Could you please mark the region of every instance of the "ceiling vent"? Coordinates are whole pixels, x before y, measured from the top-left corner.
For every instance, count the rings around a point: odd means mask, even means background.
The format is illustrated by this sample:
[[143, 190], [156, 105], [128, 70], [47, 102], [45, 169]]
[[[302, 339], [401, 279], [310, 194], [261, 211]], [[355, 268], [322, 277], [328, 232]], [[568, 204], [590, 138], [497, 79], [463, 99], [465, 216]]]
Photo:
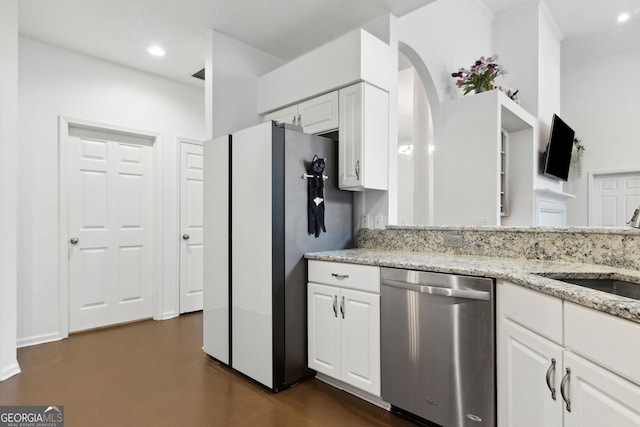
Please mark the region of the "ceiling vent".
[[193, 74], [192, 75], [193, 78], [199, 79], [204, 81], [205, 79], [205, 70], [204, 68], [200, 70]]

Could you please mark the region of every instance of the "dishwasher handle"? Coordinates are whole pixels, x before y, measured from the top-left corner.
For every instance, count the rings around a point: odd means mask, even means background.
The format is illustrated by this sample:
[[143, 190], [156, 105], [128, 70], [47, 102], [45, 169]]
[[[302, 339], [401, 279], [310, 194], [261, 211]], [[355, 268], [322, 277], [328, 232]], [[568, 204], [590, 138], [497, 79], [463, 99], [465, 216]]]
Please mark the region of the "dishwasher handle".
[[422, 293], [441, 296], [479, 300], [490, 300], [491, 295], [490, 292], [473, 290], [457, 289], [433, 286], [416, 284], [400, 281], [388, 279], [382, 279], [381, 284], [384, 285]]

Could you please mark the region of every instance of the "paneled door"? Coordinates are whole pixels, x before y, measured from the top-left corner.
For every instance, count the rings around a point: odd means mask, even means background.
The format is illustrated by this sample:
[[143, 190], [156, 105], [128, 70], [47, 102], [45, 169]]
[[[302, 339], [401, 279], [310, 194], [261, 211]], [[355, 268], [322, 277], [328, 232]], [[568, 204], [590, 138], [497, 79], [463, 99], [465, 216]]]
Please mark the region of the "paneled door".
[[589, 193], [589, 226], [625, 226], [631, 217], [635, 209], [639, 207], [640, 201], [640, 171], [628, 172], [594, 174], [590, 184]]
[[153, 243], [154, 170], [153, 163], [153, 142], [145, 138], [80, 128], [70, 128], [67, 142], [69, 214], [69, 330], [72, 332], [152, 317]]
[[181, 172], [180, 220], [181, 224], [180, 249], [180, 313], [202, 310], [203, 306], [203, 146], [200, 144], [183, 141], [180, 144]]

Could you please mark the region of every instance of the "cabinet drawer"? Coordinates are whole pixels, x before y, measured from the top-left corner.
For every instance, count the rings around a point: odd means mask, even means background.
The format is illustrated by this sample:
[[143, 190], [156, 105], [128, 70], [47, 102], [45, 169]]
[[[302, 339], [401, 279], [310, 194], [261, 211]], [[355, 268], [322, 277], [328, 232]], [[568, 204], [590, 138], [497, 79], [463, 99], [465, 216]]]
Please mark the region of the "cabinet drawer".
[[373, 266], [313, 260], [308, 260], [308, 281], [310, 282], [330, 285], [339, 287], [378, 293], [380, 292], [380, 270], [378, 266]]
[[566, 348], [640, 385], [640, 346], [640, 324], [570, 302], [565, 302], [565, 344]]
[[563, 307], [561, 299], [554, 297], [517, 285], [506, 282], [499, 282], [497, 289], [497, 296], [502, 315], [523, 326], [559, 344], [562, 344]]

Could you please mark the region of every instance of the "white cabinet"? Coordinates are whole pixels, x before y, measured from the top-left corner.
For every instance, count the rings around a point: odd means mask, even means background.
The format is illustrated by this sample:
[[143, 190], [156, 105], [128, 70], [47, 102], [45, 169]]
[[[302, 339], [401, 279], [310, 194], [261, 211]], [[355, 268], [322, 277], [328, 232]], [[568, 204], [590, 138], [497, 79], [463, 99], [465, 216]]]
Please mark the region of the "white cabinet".
[[[499, 409], [504, 415], [500, 426], [536, 427], [562, 427], [562, 406], [559, 391], [557, 385], [562, 374], [562, 347], [548, 340], [508, 319], [502, 319], [501, 324], [503, 353], [502, 380], [499, 385], [498, 395], [501, 399], [499, 403]], [[552, 387], [548, 386], [546, 382], [547, 374]]]
[[567, 351], [564, 355], [564, 362], [570, 371], [570, 376], [568, 380], [568, 395], [571, 411], [565, 409], [564, 416], [564, 427], [600, 427], [604, 426], [627, 427], [635, 427], [640, 426], [640, 387], [626, 380], [579, 356]]
[[397, 82], [397, 65], [393, 58], [397, 55], [397, 47], [384, 42], [378, 37], [362, 29], [357, 29], [335, 39], [259, 77], [257, 84], [257, 113], [262, 114], [268, 111], [272, 111], [286, 105], [291, 105], [305, 99], [343, 87], [358, 81], [367, 81], [381, 88], [388, 90]]
[[263, 120], [265, 121], [274, 120], [280, 122], [302, 126], [304, 132], [311, 134], [318, 134], [327, 132], [338, 129], [338, 91], [334, 91], [291, 106], [264, 115]]
[[297, 104], [269, 113], [265, 114], [263, 117], [263, 122], [272, 121], [276, 121], [281, 123], [285, 123], [289, 124], [298, 125], [298, 106]]
[[339, 90], [339, 185], [340, 189], [357, 190], [363, 190], [367, 189], [384, 190], [388, 189], [388, 182], [389, 100], [387, 92], [365, 82], [362, 82]]
[[640, 353], [636, 344], [640, 338], [640, 324], [613, 316], [506, 282], [498, 282], [497, 301], [498, 426], [503, 427], [539, 426], [552, 427], [640, 426], [640, 369], [637, 363]]
[[[371, 394], [380, 397], [380, 316], [379, 267], [353, 265], [315, 261], [309, 261], [308, 308], [308, 362], [310, 368]], [[322, 277], [330, 277], [334, 280], [344, 280], [344, 287], [315, 283], [311, 281], [323, 281]], [[360, 278], [358, 270], [365, 272]], [[367, 278], [367, 282], [361, 282], [362, 278]], [[365, 291], [357, 289], [374, 290], [374, 292]], [[313, 274], [320, 269], [321, 274]], [[352, 274], [354, 266], [356, 271]]]

